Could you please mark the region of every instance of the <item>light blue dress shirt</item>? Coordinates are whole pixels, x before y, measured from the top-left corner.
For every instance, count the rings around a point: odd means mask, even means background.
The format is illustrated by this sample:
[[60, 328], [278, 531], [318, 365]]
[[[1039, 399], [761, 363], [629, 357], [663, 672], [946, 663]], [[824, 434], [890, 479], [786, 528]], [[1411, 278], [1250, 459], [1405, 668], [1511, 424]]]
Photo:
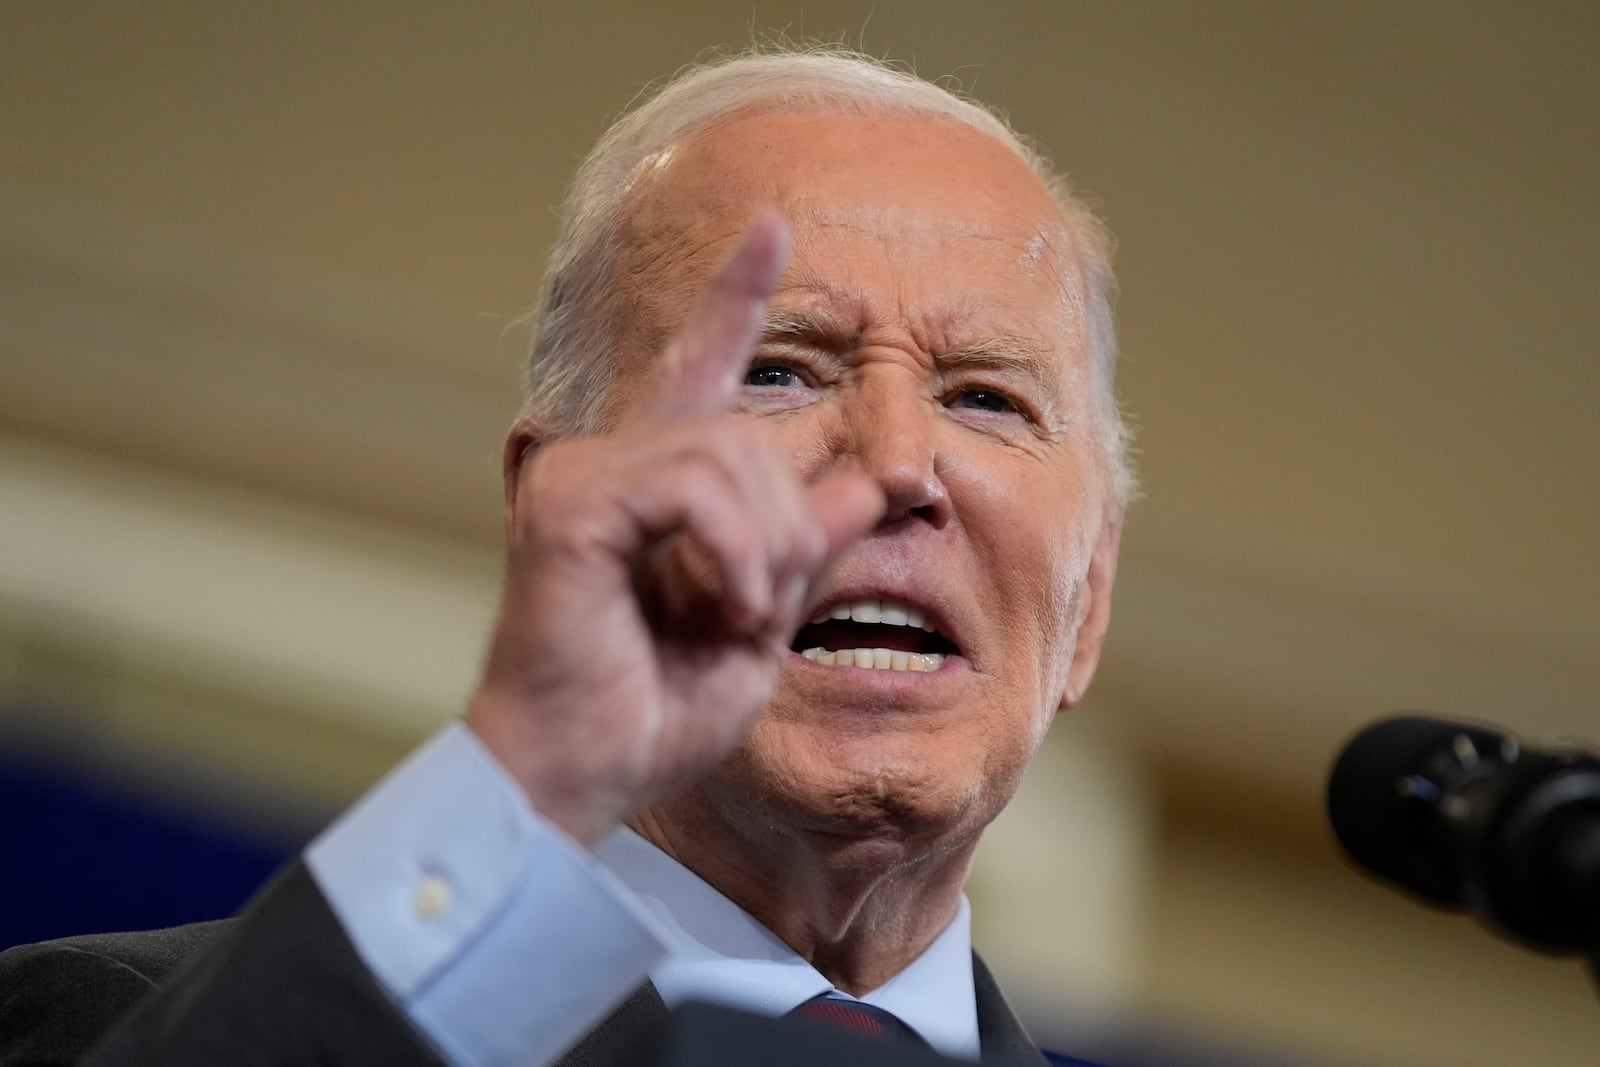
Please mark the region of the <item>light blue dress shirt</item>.
[[[832, 987], [822, 975], [727, 898], [630, 830], [621, 829], [591, 855], [534, 812], [518, 786], [464, 724], [454, 722], [413, 753], [310, 845], [307, 866], [364, 961], [391, 996], [449, 1061], [468, 1067], [506, 1067], [554, 1062], [648, 977], [670, 1007], [694, 998], [778, 1016]], [[945, 1054], [977, 1059], [978, 1037], [970, 955], [968, 903], [963, 898], [956, 918], [912, 965], [861, 999], [892, 1012]]]
[[[690, 1000], [709, 1001], [776, 1017], [833, 988], [828, 980], [768, 929], [687, 868], [627, 828], [620, 829], [596, 851], [597, 858], [615, 873], [656, 921], [667, 946], [667, 956], [650, 968], [650, 978], [669, 1008]], [[963, 896], [956, 916], [924, 952], [885, 984], [859, 998], [898, 1017], [942, 1053], [977, 1060], [979, 1045], [971, 960], [969, 904]]]

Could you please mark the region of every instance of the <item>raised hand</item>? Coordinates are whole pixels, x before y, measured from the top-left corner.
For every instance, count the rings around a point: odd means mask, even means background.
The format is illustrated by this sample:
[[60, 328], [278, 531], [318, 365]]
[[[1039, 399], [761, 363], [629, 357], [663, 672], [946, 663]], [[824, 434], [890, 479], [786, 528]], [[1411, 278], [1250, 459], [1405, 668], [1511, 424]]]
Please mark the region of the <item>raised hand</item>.
[[761, 317], [787, 254], [787, 228], [776, 212], [768, 211], [754, 224], [657, 362], [648, 391], [607, 435], [566, 438], [537, 448], [509, 474], [507, 585], [482, 682], [469, 707], [466, 720], [525, 789], [534, 807], [582, 843], [596, 844], [622, 819], [712, 766], [738, 743], [770, 698], [811, 588], [841, 550], [872, 528], [885, 507], [881, 491], [863, 474], [841, 467], [806, 485], [778, 438], [758, 421], [730, 416], [758, 333]]

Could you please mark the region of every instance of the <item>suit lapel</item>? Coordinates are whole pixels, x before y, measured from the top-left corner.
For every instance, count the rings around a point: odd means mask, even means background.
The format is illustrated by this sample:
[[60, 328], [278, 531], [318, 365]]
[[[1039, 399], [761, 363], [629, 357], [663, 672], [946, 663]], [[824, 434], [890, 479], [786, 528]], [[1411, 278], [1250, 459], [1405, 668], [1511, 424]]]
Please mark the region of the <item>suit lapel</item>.
[[972, 958], [974, 986], [982, 1061], [986, 1064], [1042, 1065], [1047, 1062], [1006, 1002], [998, 984], [975, 951]]
[[[630, 995], [619, 1007], [558, 1062], [558, 1067], [621, 1067], [639, 1063], [660, 1040], [669, 1020], [669, 1013], [654, 986], [647, 982]], [[981, 1055], [984, 1063], [1036, 1067], [1047, 1063], [1007, 1003], [997, 983], [976, 952], [972, 958]]]
[[647, 982], [636, 990], [601, 1023], [558, 1061], [557, 1067], [619, 1067], [641, 1063], [660, 1040], [668, 1023], [669, 1013], [652, 983]]

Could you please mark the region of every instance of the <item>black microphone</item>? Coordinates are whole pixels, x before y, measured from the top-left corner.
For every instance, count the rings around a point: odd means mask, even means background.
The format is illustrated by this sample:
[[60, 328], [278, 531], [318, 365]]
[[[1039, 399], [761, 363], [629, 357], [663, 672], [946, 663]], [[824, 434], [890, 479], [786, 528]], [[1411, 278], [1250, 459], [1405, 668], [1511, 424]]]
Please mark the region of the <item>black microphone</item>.
[[1576, 748], [1527, 749], [1511, 736], [1486, 727], [1417, 716], [1383, 719], [1355, 735], [1337, 759], [1328, 784], [1328, 814], [1336, 835], [1353, 860], [1369, 871], [1439, 906], [1472, 910], [1509, 935], [1547, 951], [1600, 953], [1600, 757]]

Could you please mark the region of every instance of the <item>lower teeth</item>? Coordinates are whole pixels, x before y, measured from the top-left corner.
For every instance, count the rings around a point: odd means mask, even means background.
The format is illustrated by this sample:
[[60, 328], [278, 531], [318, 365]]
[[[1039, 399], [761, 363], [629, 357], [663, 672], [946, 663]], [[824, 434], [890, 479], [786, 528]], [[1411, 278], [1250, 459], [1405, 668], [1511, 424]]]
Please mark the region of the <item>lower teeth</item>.
[[825, 666], [851, 666], [866, 669], [926, 672], [937, 671], [945, 660], [944, 654], [938, 653], [923, 654], [878, 648], [849, 649], [832, 651], [817, 647], [800, 652], [804, 657]]

